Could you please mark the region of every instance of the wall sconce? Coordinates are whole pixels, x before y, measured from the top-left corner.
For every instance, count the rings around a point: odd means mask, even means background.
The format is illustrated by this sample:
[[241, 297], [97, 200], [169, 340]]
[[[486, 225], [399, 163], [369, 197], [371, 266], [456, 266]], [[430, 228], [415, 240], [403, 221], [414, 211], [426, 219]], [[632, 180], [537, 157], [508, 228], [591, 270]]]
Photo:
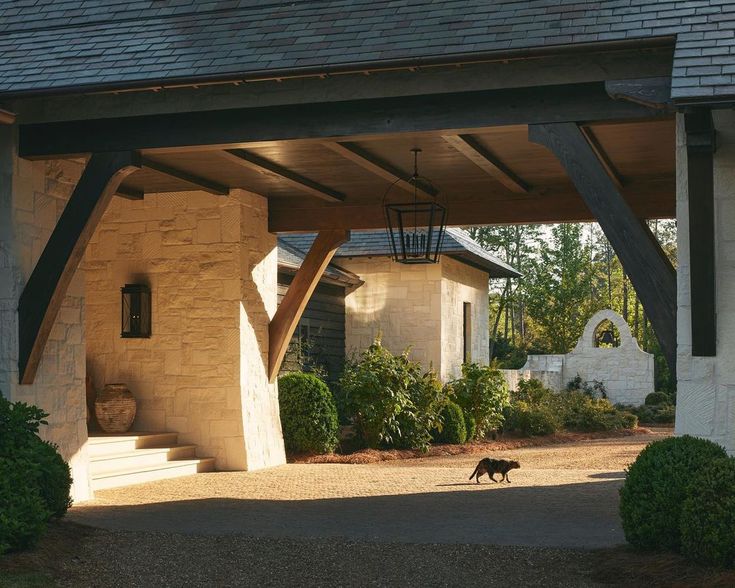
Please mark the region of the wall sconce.
[[127, 284], [121, 289], [122, 299], [122, 317], [121, 338], [149, 338], [151, 335], [151, 292], [148, 286], [141, 284]]

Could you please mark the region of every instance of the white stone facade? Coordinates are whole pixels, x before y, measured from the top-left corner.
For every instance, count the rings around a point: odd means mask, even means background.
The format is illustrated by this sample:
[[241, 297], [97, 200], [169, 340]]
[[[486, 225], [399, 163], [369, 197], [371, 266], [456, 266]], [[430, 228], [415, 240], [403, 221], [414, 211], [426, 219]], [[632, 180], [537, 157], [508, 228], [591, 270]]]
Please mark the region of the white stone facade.
[[70, 463], [73, 479], [72, 496], [77, 502], [91, 497], [87, 447], [85, 374], [85, 300], [83, 276], [78, 275], [72, 280], [48, 340], [33, 385], [19, 386], [18, 381], [18, 337], [17, 308], [20, 295], [61, 213], [81, 171], [79, 162], [32, 162], [16, 158], [12, 128], [0, 126], [0, 392], [11, 400], [37, 405], [49, 413], [48, 426], [41, 426], [41, 437], [58, 445], [60, 454]]
[[[637, 405], [643, 404], [647, 395], [654, 391], [654, 356], [640, 349], [627, 324], [621, 316], [611, 310], [601, 310], [589, 320], [581, 337], [572, 351], [565, 355], [530, 355], [525, 365], [514, 375], [509, 374], [510, 370], [506, 370], [506, 379], [510, 386], [517, 385], [518, 380], [533, 378], [542, 381], [546, 387], [559, 390], [578, 375], [585, 381], [597, 380], [604, 383], [610, 402]], [[618, 347], [607, 348], [595, 346], [595, 333], [600, 324], [608, 319], [618, 330], [620, 342]]]
[[[134, 427], [138, 431], [177, 431], [182, 442], [196, 444], [203, 455], [216, 457], [216, 468], [230, 470], [251, 469], [285, 463], [278, 410], [276, 385], [267, 383], [268, 323], [276, 308], [276, 239], [267, 232], [267, 199], [237, 189], [226, 198], [199, 192], [148, 194], [142, 202], [114, 198], [89, 244], [83, 267], [87, 282], [87, 367], [97, 389], [114, 382], [126, 382], [140, 404]], [[120, 338], [120, 287], [138, 281], [150, 286], [152, 294], [152, 337], [142, 339]]]
[[717, 329], [717, 357], [693, 357], [691, 343], [689, 228], [686, 139], [682, 115], [677, 116], [677, 159], [678, 285], [677, 342], [677, 399], [676, 434], [689, 434], [712, 440], [724, 446], [731, 454], [735, 454], [735, 113], [731, 110], [714, 110], [713, 115], [717, 136], [717, 150], [714, 156], [715, 247]]
[[481, 364], [489, 363], [488, 306], [488, 273], [443, 255], [439, 264], [407, 265], [396, 263], [387, 257], [361, 258], [340, 258], [339, 265], [359, 276], [365, 283], [345, 297], [346, 350], [348, 355], [366, 349], [380, 333], [384, 345], [394, 353], [400, 353], [410, 346], [412, 359], [419, 362], [427, 369], [431, 366], [444, 382], [459, 375], [463, 361], [463, 331], [464, 303], [471, 303], [471, 360]]

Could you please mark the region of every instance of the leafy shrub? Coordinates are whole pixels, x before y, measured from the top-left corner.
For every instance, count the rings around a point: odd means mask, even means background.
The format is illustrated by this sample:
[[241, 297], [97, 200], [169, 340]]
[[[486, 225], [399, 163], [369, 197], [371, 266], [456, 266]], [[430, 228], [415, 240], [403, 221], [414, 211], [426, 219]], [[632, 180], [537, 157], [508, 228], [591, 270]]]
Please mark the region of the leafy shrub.
[[576, 391], [560, 393], [558, 401], [565, 428], [573, 431], [590, 432], [616, 430], [637, 427], [637, 418], [633, 415], [617, 409], [606, 398], [593, 398], [584, 392]]
[[294, 371], [279, 378], [279, 399], [281, 420], [285, 446], [289, 451], [323, 453], [332, 452], [338, 444], [338, 426], [337, 410], [331, 393], [325, 383], [313, 374]]
[[499, 369], [489, 366], [481, 366], [477, 364], [471, 363], [462, 365], [462, 377], [447, 384], [447, 388], [453, 393], [456, 401], [466, 414], [470, 414], [474, 418], [476, 425], [475, 437], [483, 437], [503, 424], [503, 409], [509, 404], [509, 395], [506, 381]]
[[723, 447], [709, 441], [688, 436], [682, 436], [654, 442], [646, 447], [627, 471], [625, 483], [620, 491], [620, 512], [626, 540], [638, 549], [662, 549], [678, 550], [681, 542], [680, 522], [683, 501], [689, 496], [689, 489], [712, 465], [715, 460], [727, 457]]
[[543, 404], [532, 404], [526, 401], [520, 400], [513, 403], [506, 411], [505, 429], [515, 431], [525, 436], [539, 436], [553, 434], [562, 428], [562, 422], [559, 416], [550, 405]]
[[427, 449], [431, 440], [431, 431], [440, 425], [440, 413], [448, 400], [433, 371], [423, 372], [420, 364], [409, 360], [407, 351], [397, 357], [383, 347], [378, 339], [358, 357], [347, 362], [340, 384], [345, 401], [346, 410], [354, 423], [358, 437], [369, 447], [393, 447]]
[[659, 391], [657, 392], [653, 392], [647, 395], [645, 399], [645, 406], [654, 406], [664, 404], [670, 404], [671, 401], [669, 395], [664, 392]]
[[35, 483], [35, 476], [33, 472], [33, 464], [16, 459], [0, 457], [0, 556], [5, 552], [33, 548], [45, 530], [47, 521], [50, 515], [38, 488]]
[[23, 461], [28, 464], [29, 471], [35, 478], [37, 486], [51, 516], [61, 518], [71, 505], [70, 491], [72, 480], [70, 468], [57, 451], [56, 446], [39, 438], [34, 435], [25, 446], [17, 449], [15, 455], [16, 459]]
[[713, 460], [702, 473], [695, 487], [683, 504], [680, 523], [681, 531], [681, 550], [688, 557], [702, 563], [726, 567], [735, 567], [735, 460], [731, 458]]
[[467, 432], [465, 422], [465, 416], [460, 406], [453, 402], [449, 401], [442, 411], [441, 414], [442, 427], [441, 431], [437, 431], [434, 436], [434, 440], [439, 443], [458, 444], [464, 443], [467, 439]]
[[511, 401], [523, 401], [532, 404], [548, 403], [552, 400], [555, 394], [551, 389], [545, 387], [542, 382], [536, 379], [520, 380], [518, 386], [518, 390], [511, 394]]
[[637, 416], [641, 423], [656, 423], [661, 424], [674, 422], [675, 418], [676, 407], [671, 404], [661, 404], [659, 405], [653, 405], [649, 406], [643, 405], [637, 407], [630, 405], [616, 405], [616, 408], [629, 412]]
[[596, 380], [590, 382], [582, 380], [581, 376], [578, 373], [574, 378], [567, 383], [566, 390], [570, 392], [576, 391], [580, 391], [593, 398], [598, 398], [607, 399], [607, 392], [603, 382]]

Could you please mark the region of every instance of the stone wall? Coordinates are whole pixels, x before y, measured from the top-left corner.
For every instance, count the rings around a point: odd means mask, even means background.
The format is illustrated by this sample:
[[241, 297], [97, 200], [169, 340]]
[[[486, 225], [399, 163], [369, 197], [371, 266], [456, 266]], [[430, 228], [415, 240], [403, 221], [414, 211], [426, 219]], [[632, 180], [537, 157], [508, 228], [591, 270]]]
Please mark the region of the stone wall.
[[380, 332], [384, 346], [394, 353], [400, 353], [410, 345], [412, 359], [418, 361], [426, 368], [432, 366], [444, 381], [459, 376], [463, 359], [463, 302], [472, 303], [472, 361], [487, 364], [489, 351], [488, 326], [488, 278], [486, 273], [443, 255], [439, 264], [407, 265], [395, 263], [386, 257], [364, 258], [339, 258], [339, 265], [359, 276], [365, 283], [345, 297], [346, 346], [347, 354], [367, 348]]
[[41, 436], [59, 446], [59, 451], [70, 464], [73, 478], [72, 496], [77, 502], [91, 498], [88, 471], [84, 349], [85, 343], [84, 320], [84, 280], [80, 272], [73, 279], [53, 327], [33, 385], [19, 386], [18, 379], [17, 305], [20, 295], [66, 203], [81, 172], [81, 163], [72, 161], [32, 162], [18, 159], [15, 154], [15, 141], [11, 127], [0, 126], [0, 391], [12, 401], [21, 401], [39, 406], [49, 413], [48, 426], [41, 427]]
[[710, 439], [724, 446], [731, 454], [735, 454], [735, 112], [716, 109], [713, 113], [717, 137], [717, 151], [714, 157], [715, 231], [716, 299], [717, 309], [717, 357], [692, 357], [691, 341], [689, 229], [686, 139], [682, 115], [677, 116], [677, 158], [678, 284], [677, 345], [677, 401], [676, 434], [688, 434]]
[[411, 358], [419, 362], [427, 369], [431, 364], [439, 372], [441, 363], [441, 266], [436, 264], [424, 265], [406, 265], [395, 263], [387, 257], [340, 259], [338, 263], [341, 267], [358, 275], [366, 283], [345, 296], [346, 348], [347, 355], [364, 350], [370, 345], [378, 334], [382, 334], [382, 342], [392, 352], [398, 354], [411, 345]]
[[489, 364], [489, 312], [488, 297], [489, 289], [487, 273], [444, 255], [441, 260], [442, 278], [441, 329], [442, 337], [441, 378], [445, 381], [459, 377], [464, 359], [464, 303], [471, 303], [470, 350], [470, 361], [481, 364]]
[[[271, 463], [284, 463], [275, 387], [268, 385], [262, 362], [267, 362], [267, 324], [275, 306], [276, 278], [275, 238], [265, 233], [267, 208], [265, 199], [238, 190], [226, 198], [199, 192], [148, 194], [142, 202], [114, 198], [91, 240], [83, 265], [87, 281], [87, 367], [97, 389], [115, 381], [127, 383], [140, 402], [134, 429], [140, 431], [178, 431], [181, 442], [197, 444], [201, 454], [216, 457], [216, 468], [237, 470]], [[145, 339], [120, 338], [120, 288], [126, 283], [146, 283], [152, 291], [152, 337]], [[256, 423], [256, 419], [270, 417], [269, 425]]]

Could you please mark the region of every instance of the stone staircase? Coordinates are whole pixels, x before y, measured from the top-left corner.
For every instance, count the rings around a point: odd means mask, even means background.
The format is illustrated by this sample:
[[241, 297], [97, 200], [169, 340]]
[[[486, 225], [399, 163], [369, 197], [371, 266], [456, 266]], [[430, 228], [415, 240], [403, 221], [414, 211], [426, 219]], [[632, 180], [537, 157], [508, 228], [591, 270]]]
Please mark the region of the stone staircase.
[[118, 487], [189, 475], [214, 470], [214, 458], [196, 458], [196, 446], [178, 444], [178, 435], [174, 433], [143, 433], [109, 434], [96, 433], [89, 436], [88, 446], [90, 458], [91, 485], [93, 490], [98, 490]]

